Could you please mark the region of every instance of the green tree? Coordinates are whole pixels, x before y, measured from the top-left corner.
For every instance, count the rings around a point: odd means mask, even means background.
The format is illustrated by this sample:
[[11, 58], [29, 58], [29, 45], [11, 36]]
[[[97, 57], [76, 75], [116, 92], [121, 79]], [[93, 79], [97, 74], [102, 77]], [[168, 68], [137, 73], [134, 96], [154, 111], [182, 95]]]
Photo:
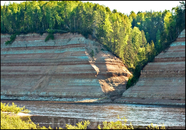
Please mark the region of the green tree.
[[103, 44], [107, 45], [110, 49], [112, 47], [111, 43], [113, 28], [112, 30], [112, 25], [109, 19], [109, 14], [106, 14], [106, 17], [103, 25], [104, 37], [105, 37], [104, 40]]

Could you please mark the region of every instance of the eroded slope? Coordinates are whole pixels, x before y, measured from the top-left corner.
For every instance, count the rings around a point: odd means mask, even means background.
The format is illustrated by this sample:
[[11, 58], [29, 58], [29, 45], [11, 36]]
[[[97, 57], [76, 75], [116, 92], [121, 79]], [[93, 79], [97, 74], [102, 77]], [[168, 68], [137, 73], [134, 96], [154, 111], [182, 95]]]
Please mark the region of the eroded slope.
[[82, 35], [66, 33], [67, 34], [54, 34], [55, 40], [50, 40], [47, 42], [44, 41], [47, 35], [48, 34], [43, 34], [42, 36], [38, 34], [33, 34], [21, 35], [17, 36], [15, 41], [10, 45], [5, 46], [5, 41], [9, 40], [10, 35], [1, 35], [1, 94], [2, 98], [9, 98], [13, 96], [18, 99], [40, 99], [37, 97], [48, 97], [71, 98], [93, 98], [116, 95], [121, 95], [126, 88], [126, 83], [128, 79], [131, 74], [125, 67], [121, 61], [103, 48], [102, 45], [97, 42], [93, 41], [89, 39], [85, 39]]
[[[152, 99], [154, 100], [149, 101], [153, 104], [158, 104], [158, 100], [155, 102], [154, 98], [155, 99], [175, 100], [177, 100], [177, 102], [181, 100], [185, 102], [185, 30], [183, 30], [175, 42], [172, 43], [169, 48], [161, 53], [157, 56], [155, 58], [153, 62], [147, 64], [141, 72], [141, 75], [138, 82], [132, 87], [127, 90], [123, 93], [123, 99], [127, 98], [148, 99]], [[165, 102], [161, 102], [161, 104], [167, 104], [168, 104], [169, 100], [167, 103]]]

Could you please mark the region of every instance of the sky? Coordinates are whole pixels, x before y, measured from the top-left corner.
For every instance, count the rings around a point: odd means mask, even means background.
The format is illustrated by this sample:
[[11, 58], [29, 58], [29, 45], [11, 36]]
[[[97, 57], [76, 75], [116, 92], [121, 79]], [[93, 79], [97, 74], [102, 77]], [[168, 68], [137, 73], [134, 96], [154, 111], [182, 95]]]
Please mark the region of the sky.
[[[164, 11], [165, 9], [167, 10], [171, 10], [172, 8], [177, 6], [178, 4], [179, 6], [179, 1], [82, 1], [84, 2], [88, 2], [97, 3], [101, 5], [103, 5], [110, 8], [111, 12], [114, 8], [115, 9], [119, 12], [123, 13], [127, 15], [127, 14], [129, 15], [131, 11], [134, 11], [136, 13], [139, 11], [145, 12], [146, 11]], [[4, 5], [4, 3], [8, 4], [10, 2], [8, 1], [1, 1], [1, 5]], [[23, 1], [11, 1], [12, 4], [14, 2], [19, 3]]]

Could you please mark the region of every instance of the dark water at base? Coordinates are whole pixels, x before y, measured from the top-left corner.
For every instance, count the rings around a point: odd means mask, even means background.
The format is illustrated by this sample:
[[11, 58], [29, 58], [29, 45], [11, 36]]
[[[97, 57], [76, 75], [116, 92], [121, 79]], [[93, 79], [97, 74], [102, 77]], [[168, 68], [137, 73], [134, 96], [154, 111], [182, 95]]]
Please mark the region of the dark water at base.
[[96, 128], [98, 124], [102, 124], [103, 121], [107, 120], [108, 122], [111, 121], [117, 121], [117, 114], [121, 117], [125, 117], [127, 120], [127, 125], [131, 122], [133, 126], [146, 126], [152, 123], [155, 125], [160, 125], [164, 124], [165, 126], [172, 127], [174, 126], [179, 127], [185, 127], [185, 106], [180, 107], [178, 106], [167, 106], [149, 105], [145, 105], [123, 104], [113, 104], [109, 103], [97, 104], [90, 103], [86, 104], [82, 103], [76, 104], [71, 104], [58, 101], [26, 101], [6, 100], [2, 100], [3, 103], [7, 103], [12, 104], [12, 101], [13, 102], [20, 107], [26, 106], [25, 107], [25, 108], [31, 110], [30, 114], [34, 115], [30, 118], [36, 123], [39, 123], [40, 125], [49, 126], [49, 125], [54, 128], [57, 127], [62, 127], [64, 128], [66, 124], [70, 124], [74, 125], [78, 122], [85, 120], [89, 120], [92, 124], [88, 127], [91, 128]]

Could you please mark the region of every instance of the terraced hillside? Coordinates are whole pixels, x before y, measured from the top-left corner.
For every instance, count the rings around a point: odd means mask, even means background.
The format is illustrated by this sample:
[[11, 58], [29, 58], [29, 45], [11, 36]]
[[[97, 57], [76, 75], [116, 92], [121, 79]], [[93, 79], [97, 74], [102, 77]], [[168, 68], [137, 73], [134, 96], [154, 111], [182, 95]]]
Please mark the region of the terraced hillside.
[[10, 35], [1, 35], [1, 98], [8, 98], [37, 100], [41, 97], [47, 97], [52, 101], [51, 97], [66, 98], [92, 98], [103, 97], [106, 95], [122, 95], [123, 91], [125, 91], [128, 78], [131, 74], [125, 67], [121, 61], [103, 48], [98, 42], [93, 41], [89, 39], [85, 39], [82, 35], [66, 33], [67, 34], [55, 34], [54, 36], [55, 40], [50, 40], [45, 43], [45, 39], [48, 34], [44, 33], [42, 36], [38, 34], [33, 34], [21, 35], [17, 36], [14, 42], [10, 45], [5, 45], [5, 41], [9, 40]]
[[177, 40], [172, 43], [168, 49], [162, 52], [157, 56], [155, 57], [154, 61], [147, 64], [141, 72], [141, 75], [138, 82], [132, 87], [127, 90], [123, 93], [123, 99], [127, 98], [148, 99], [160, 99], [179, 100], [183, 100], [185, 103], [185, 30], [183, 30], [177, 39]]

